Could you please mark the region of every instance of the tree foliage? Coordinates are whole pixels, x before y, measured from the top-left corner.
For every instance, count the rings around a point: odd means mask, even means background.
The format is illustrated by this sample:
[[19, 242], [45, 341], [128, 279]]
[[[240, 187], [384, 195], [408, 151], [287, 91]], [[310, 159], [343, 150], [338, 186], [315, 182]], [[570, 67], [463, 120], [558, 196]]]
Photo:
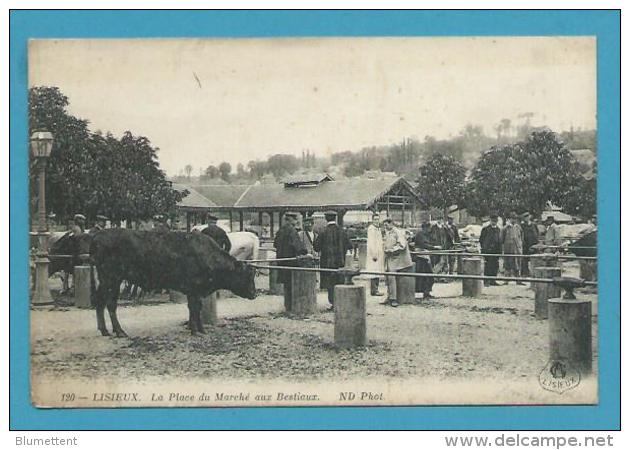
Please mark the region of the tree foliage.
[[[46, 184], [46, 211], [55, 213], [59, 221], [65, 221], [76, 213], [81, 213], [92, 219], [98, 214], [104, 214], [116, 221], [146, 219], [158, 213], [170, 213], [184, 194], [173, 190], [157, 160], [157, 151], [146, 137], [135, 136], [127, 130], [119, 140], [110, 134], [92, 133], [88, 128], [88, 122], [70, 115], [67, 110], [69, 104], [68, 99], [57, 87], [34, 87], [29, 90], [29, 125], [31, 132], [36, 129], [46, 129], [52, 132], [54, 137], [53, 149], [48, 162]], [[37, 172], [31, 169], [31, 198], [37, 198], [36, 182]]]
[[478, 216], [483, 216], [493, 211], [503, 215], [511, 211], [529, 211], [539, 215], [550, 202], [561, 207], [570, 202], [575, 194], [575, 185], [583, 180], [574, 157], [553, 132], [546, 130], [532, 132], [525, 141], [492, 148], [483, 154], [471, 174], [468, 186], [468, 207], [471, 213]]
[[463, 165], [452, 156], [435, 153], [419, 170], [419, 174], [417, 181], [416, 192], [423, 202], [425, 207], [430, 208], [439, 208], [445, 211], [453, 205], [463, 206], [465, 199], [465, 194], [466, 170]]

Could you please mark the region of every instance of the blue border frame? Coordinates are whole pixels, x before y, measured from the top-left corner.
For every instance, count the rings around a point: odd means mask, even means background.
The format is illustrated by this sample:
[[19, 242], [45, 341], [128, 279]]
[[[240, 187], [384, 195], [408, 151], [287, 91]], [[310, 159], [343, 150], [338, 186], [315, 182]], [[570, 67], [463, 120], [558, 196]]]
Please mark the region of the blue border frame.
[[[599, 430], [620, 428], [620, 11], [96, 11], [11, 11], [10, 16], [10, 218], [11, 241], [10, 246], [10, 350], [10, 428], [16, 430], [157, 429], [515, 429]], [[34, 38], [232, 37], [327, 36], [465, 36], [470, 35], [590, 35], [598, 38], [598, 166], [599, 170], [598, 191], [600, 272], [599, 341], [600, 402], [598, 406], [511, 407], [260, 408], [188, 409], [42, 410], [31, 407], [29, 389], [29, 320], [27, 244], [28, 235], [27, 112], [27, 39]]]

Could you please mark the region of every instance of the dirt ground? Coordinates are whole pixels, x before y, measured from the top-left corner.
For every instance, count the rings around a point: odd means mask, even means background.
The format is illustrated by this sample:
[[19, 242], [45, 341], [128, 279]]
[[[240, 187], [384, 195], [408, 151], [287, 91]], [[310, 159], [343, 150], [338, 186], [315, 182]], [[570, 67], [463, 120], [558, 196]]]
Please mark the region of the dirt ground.
[[[317, 294], [320, 313], [309, 319], [290, 318], [283, 313], [283, 300], [281, 296], [261, 295], [253, 301], [237, 298], [220, 298], [217, 305], [221, 325], [209, 328], [207, 335], [191, 336], [183, 324], [188, 315], [186, 303], [170, 303], [167, 295], [153, 296], [138, 306], [124, 301], [119, 308], [119, 317], [130, 338], [101, 337], [97, 330], [94, 310], [79, 310], [71, 306], [32, 311], [32, 380], [69, 379], [90, 382], [106, 380], [110, 383], [142, 382], [151, 379], [227, 379], [248, 382], [266, 380], [298, 382], [313, 380], [396, 380], [429, 378], [447, 383], [451, 381], [500, 379], [529, 382], [537, 377], [548, 360], [548, 321], [535, 319], [533, 293], [529, 286], [510, 285], [485, 288], [480, 298], [461, 298], [461, 282], [437, 283], [433, 291], [436, 298], [417, 305], [407, 305], [396, 308], [381, 305], [382, 297], [368, 297], [367, 308], [368, 346], [358, 350], [338, 350], [333, 345], [333, 314], [325, 311], [327, 304], [325, 292]], [[595, 292], [583, 290], [579, 296], [593, 300], [593, 351], [596, 373], [597, 349], [597, 300]]]

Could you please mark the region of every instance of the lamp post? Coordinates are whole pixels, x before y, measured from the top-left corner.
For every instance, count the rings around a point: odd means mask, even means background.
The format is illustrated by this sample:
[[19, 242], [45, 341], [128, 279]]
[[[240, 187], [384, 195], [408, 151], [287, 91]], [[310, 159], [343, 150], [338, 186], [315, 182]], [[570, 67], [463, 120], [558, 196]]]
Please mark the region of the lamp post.
[[50, 132], [43, 130], [38, 130], [33, 132], [30, 139], [30, 148], [32, 155], [37, 162], [39, 174], [38, 221], [38, 227], [37, 231], [39, 247], [36, 254], [35, 265], [36, 269], [35, 278], [35, 290], [32, 296], [31, 302], [33, 306], [48, 305], [53, 303], [53, 299], [51, 295], [48, 282], [49, 274], [49, 261], [47, 257], [48, 247], [48, 230], [46, 217], [45, 194], [45, 174], [48, 156], [50, 156], [53, 144], [53, 136]]

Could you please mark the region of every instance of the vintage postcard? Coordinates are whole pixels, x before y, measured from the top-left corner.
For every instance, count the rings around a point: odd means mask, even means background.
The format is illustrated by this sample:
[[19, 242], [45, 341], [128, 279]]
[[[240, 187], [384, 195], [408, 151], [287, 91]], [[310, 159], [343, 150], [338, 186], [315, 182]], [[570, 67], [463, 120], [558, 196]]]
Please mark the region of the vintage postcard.
[[595, 37], [538, 37], [175, 39], [35, 39], [28, 44], [28, 111], [30, 146], [31, 401], [40, 408], [433, 405], [545, 405], [598, 403], [597, 170], [597, 61]]

